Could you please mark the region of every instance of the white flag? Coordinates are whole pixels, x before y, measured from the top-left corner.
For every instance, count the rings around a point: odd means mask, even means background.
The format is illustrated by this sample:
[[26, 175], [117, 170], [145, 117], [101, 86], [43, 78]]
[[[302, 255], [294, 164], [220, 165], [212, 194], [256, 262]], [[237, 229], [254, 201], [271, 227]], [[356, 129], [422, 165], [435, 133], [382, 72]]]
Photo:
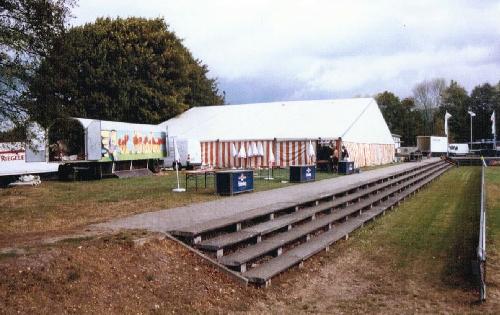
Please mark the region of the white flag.
[[477, 116], [476, 115], [474, 112], [470, 111], [468, 111], [468, 114], [472, 116], [471, 117]]
[[496, 135], [496, 128], [495, 115], [495, 111], [494, 111], [491, 116], [492, 126], [492, 134], [495, 135]]
[[446, 111], [445, 118], [445, 133], [448, 137], [448, 119], [453, 116], [447, 112]]

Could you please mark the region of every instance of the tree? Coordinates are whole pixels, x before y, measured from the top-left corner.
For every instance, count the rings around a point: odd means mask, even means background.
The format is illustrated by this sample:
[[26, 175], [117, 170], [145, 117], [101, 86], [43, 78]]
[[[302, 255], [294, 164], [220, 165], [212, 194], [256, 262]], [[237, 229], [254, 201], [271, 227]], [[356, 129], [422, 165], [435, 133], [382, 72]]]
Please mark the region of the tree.
[[385, 91], [376, 95], [375, 98], [378, 104], [391, 132], [400, 135], [404, 146], [411, 146], [416, 144], [416, 136], [419, 135], [422, 129], [422, 116], [421, 111], [415, 109], [415, 104], [412, 98], [405, 98], [402, 102], [394, 93], [387, 91]]
[[423, 111], [424, 124], [425, 128], [424, 131], [425, 135], [433, 135], [435, 131], [434, 128], [434, 115], [440, 106], [442, 102], [442, 94], [446, 87], [445, 79], [434, 79], [429, 81], [424, 81], [416, 85], [413, 89], [413, 95], [415, 102], [416, 106]]
[[98, 119], [143, 123], [158, 123], [168, 119], [194, 106], [224, 104], [224, 99], [219, 93], [215, 79], [207, 78], [208, 68], [196, 59], [169, 28], [163, 19], [153, 19], [135, 18], [119, 19], [99, 18], [96, 22], [69, 29], [56, 43], [43, 62], [30, 86], [30, 97], [32, 101], [29, 105], [30, 113], [46, 127], [55, 118], [67, 115]]
[[473, 119], [473, 139], [492, 139], [491, 127], [491, 123], [490, 119], [491, 115], [494, 110], [498, 111], [500, 108], [500, 95], [498, 87], [493, 86], [487, 83], [477, 86], [472, 90], [470, 98], [471, 100], [471, 109], [476, 115]]
[[442, 108], [437, 116], [443, 122], [446, 111], [452, 115], [449, 121], [449, 136], [450, 142], [468, 142], [470, 136], [468, 115], [467, 111], [470, 106], [470, 98], [466, 90], [455, 81], [452, 80], [450, 84], [443, 92]]
[[25, 91], [28, 83], [40, 61], [52, 47], [55, 39], [64, 32], [64, 24], [69, 15], [70, 9], [73, 5], [73, 0], [2, 0], [0, 6], [0, 124], [15, 126], [22, 128], [28, 117], [19, 103], [21, 97]]

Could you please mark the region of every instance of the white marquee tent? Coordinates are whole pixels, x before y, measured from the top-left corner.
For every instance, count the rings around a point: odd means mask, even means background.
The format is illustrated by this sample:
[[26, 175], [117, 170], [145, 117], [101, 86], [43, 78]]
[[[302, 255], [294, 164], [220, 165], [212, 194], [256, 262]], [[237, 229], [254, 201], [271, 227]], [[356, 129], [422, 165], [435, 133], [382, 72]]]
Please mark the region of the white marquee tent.
[[[267, 166], [271, 150], [276, 159], [275, 165], [282, 166], [311, 163], [311, 157], [307, 155], [307, 146], [312, 140], [314, 147], [319, 137], [323, 140], [336, 140], [340, 137], [350, 153], [351, 158], [357, 166], [377, 165], [392, 162], [394, 155], [394, 141], [376, 102], [373, 98], [356, 98], [350, 99], [281, 102], [235, 105], [195, 107], [159, 125], [168, 129], [169, 136], [199, 141], [201, 145], [202, 162], [220, 167], [245, 166]], [[231, 153], [233, 144], [238, 152], [243, 147], [252, 151], [252, 147], [262, 147], [264, 151], [242, 161]]]

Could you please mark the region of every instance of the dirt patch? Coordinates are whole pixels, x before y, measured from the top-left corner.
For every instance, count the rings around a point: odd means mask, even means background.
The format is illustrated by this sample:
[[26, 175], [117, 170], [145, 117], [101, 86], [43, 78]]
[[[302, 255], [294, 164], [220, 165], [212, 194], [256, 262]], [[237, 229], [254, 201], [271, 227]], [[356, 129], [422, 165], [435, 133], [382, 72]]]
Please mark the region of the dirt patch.
[[96, 313], [189, 313], [210, 312], [219, 313], [229, 308], [236, 311], [247, 311], [254, 297], [262, 296], [264, 292], [251, 288], [242, 288], [226, 275], [216, 270], [200, 258], [173, 242], [166, 240], [155, 240], [142, 246], [134, 246], [129, 234], [121, 234], [116, 236], [95, 240], [63, 244], [41, 250], [36, 253], [15, 257], [6, 257], [0, 260], [0, 313]]

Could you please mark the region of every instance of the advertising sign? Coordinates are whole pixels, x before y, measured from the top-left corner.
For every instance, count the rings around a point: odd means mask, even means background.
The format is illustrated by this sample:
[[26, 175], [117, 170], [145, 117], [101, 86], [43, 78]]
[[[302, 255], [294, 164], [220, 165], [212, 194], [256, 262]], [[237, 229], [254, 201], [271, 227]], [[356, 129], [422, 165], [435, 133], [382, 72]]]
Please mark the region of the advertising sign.
[[233, 178], [233, 193], [248, 191], [253, 190], [253, 172], [251, 171], [240, 171], [242, 172], [238, 172], [234, 173]]
[[164, 133], [160, 132], [150, 132], [148, 133], [140, 131], [106, 130], [101, 130], [101, 156], [102, 154], [101, 161], [139, 160], [146, 159], [157, 159], [166, 157], [165, 138]]

